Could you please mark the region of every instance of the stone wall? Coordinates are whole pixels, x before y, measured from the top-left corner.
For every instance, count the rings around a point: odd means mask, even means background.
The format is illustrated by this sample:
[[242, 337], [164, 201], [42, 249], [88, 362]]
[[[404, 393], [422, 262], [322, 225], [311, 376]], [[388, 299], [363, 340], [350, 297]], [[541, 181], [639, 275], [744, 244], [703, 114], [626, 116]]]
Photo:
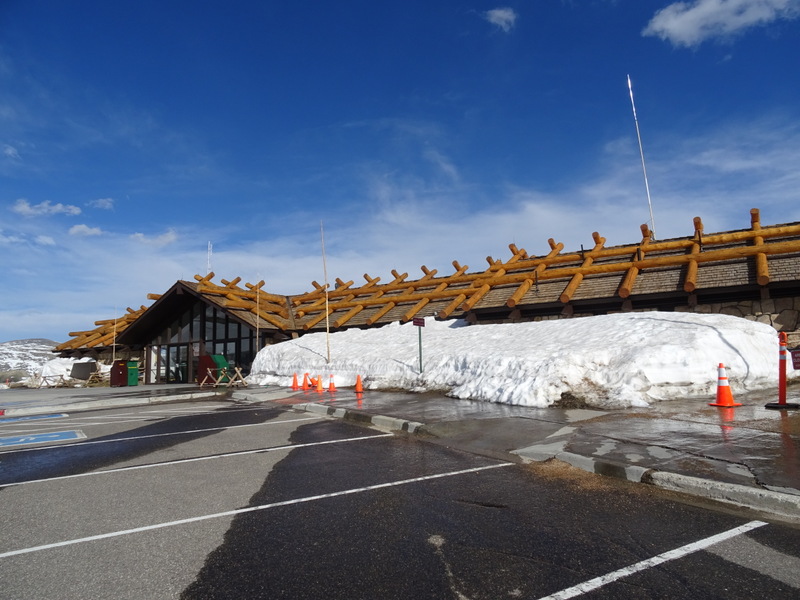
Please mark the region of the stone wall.
[[[691, 305], [678, 305], [673, 309], [677, 312], [690, 312], [704, 314], [723, 314], [735, 316], [767, 324], [779, 331], [787, 332], [789, 347], [800, 347], [800, 296], [758, 300], [742, 300]], [[517, 311], [513, 311], [506, 317], [478, 318], [473, 314], [467, 314], [467, 320], [471, 323], [498, 323], [553, 320], [590, 316], [596, 313], [586, 312], [576, 312], [566, 309], [560, 314], [536, 315], [525, 318]], [[608, 313], [625, 312], [646, 312], [655, 309], [637, 309], [633, 302], [631, 309], [610, 311]]]
[[699, 304], [695, 306], [677, 306], [675, 311], [711, 314], [726, 314], [764, 323], [770, 325], [778, 331], [786, 332], [789, 338], [789, 346], [795, 346], [800, 345], [800, 297], [786, 297], [781, 298], [746, 301], [738, 301], [704, 304]]

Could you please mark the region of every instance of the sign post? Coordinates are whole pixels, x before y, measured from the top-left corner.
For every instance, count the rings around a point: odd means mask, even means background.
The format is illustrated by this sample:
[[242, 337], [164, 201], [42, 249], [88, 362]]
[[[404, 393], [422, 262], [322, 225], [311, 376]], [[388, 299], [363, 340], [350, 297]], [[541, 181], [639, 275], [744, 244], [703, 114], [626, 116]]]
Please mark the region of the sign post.
[[[779, 359], [778, 402], [767, 403], [764, 408], [771, 409], [800, 409], [800, 404], [786, 402], [786, 384], [787, 362], [787, 334], [784, 332], [779, 332]], [[792, 351], [793, 363], [794, 363], [795, 350]]]
[[425, 325], [425, 321], [424, 318], [416, 317], [413, 320], [413, 325], [418, 328], [419, 336], [419, 365], [420, 375], [423, 371], [422, 345], [422, 329]]

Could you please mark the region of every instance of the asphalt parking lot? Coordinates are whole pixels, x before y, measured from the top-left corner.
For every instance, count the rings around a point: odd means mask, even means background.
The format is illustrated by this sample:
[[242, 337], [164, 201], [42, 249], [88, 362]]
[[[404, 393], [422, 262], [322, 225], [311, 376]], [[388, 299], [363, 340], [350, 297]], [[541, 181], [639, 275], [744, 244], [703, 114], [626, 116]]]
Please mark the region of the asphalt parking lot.
[[[1, 517], [5, 596], [16, 598], [421, 598], [569, 597], [564, 590], [599, 597], [716, 597], [748, 597], [765, 592], [776, 598], [797, 596], [800, 532], [789, 526], [759, 520], [745, 513], [714, 510], [681, 502], [664, 491], [568, 469], [518, 464], [430, 444], [411, 434], [392, 433], [294, 410], [278, 403], [243, 405], [201, 399], [195, 402], [73, 413], [0, 423], [0, 438], [19, 438], [20, 444], [0, 448], [0, 476], [4, 510]], [[84, 436], [69, 440], [24, 439], [73, 430]]]

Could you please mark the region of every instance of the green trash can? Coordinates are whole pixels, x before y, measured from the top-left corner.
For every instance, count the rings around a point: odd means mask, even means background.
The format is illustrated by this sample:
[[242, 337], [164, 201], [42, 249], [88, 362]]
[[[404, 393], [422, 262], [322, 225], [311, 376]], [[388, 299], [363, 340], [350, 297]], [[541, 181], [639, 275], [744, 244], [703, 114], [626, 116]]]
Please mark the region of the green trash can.
[[[215, 364], [217, 368], [217, 374], [219, 374], [219, 370], [224, 368], [225, 369], [229, 369], [229, 364], [226, 358], [222, 355], [210, 355]], [[229, 380], [227, 376], [223, 376], [220, 382], [227, 383]]]
[[137, 386], [138, 384], [139, 375], [138, 362], [133, 361], [129, 361], [127, 364], [127, 386]]

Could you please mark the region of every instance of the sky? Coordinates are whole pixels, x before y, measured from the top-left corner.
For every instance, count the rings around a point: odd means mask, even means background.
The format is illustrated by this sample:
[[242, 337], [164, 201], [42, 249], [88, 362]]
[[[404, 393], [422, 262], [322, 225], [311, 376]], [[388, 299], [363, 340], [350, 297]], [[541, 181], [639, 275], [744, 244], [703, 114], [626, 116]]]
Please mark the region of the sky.
[[[265, 280], [268, 292], [295, 295], [328, 277], [363, 282], [363, 273], [388, 281], [391, 269], [421, 277], [421, 264], [449, 275], [454, 260], [483, 271], [487, 256], [508, 259], [510, 242], [536, 256], [549, 252], [548, 237], [564, 243], [567, 251], [593, 245], [591, 233], [598, 230], [609, 246], [639, 242], [641, 224], [649, 223], [659, 239], [692, 235], [692, 217], [701, 216], [707, 232], [749, 228], [749, 209], [759, 207], [764, 225], [800, 221], [800, 0], [575, 0], [344, 2], [85, 0], [0, 0], [0, 341], [43, 337], [57, 341], [150, 302], [147, 293], [164, 293], [175, 281], [213, 270], [219, 279]], [[653, 211], [651, 222], [627, 76], [631, 79]]]

